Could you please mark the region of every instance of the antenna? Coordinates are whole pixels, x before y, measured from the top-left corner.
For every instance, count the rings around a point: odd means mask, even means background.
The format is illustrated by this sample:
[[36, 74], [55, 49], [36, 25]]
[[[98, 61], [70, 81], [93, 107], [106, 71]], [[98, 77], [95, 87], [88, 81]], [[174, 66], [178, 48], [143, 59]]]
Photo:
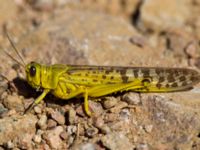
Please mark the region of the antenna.
[[25, 69], [25, 65], [24, 64], [20, 62], [7, 52], [3, 49], [4, 53], [18, 64], [24, 67]]
[[23, 59], [23, 58], [19, 53], [16, 47], [15, 46], [15, 45], [9, 35], [7, 31], [7, 29], [5, 29], [5, 32], [8, 39], [10, 43], [17, 55], [20, 59], [22, 62], [21, 64], [17, 59], [16, 59], [4, 50], [4, 51], [6, 54], [7, 55], [16, 62], [24, 67], [26, 66], [26, 64]]

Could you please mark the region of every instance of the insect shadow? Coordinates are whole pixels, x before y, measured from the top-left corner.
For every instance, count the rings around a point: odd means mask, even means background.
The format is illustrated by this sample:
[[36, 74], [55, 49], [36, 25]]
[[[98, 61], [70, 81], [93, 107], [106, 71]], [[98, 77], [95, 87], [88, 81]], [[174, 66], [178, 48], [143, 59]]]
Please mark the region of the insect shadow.
[[[37, 91], [28, 84], [26, 80], [18, 77], [17, 77], [13, 79], [13, 82], [15, 86], [17, 89], [17, 93], [22, 96], [26, 99], [32, 98], [36, 99], [37, 97], [41, 95], [42, 91]], [[52, 107], [63, 106], [71, 103], [72, 104], [80, 104], [81, 98], [76, 98], [68, 100], [61, 100], [58, 98], [49, 93], [43, 100], [46, 104], [52, 106]]]

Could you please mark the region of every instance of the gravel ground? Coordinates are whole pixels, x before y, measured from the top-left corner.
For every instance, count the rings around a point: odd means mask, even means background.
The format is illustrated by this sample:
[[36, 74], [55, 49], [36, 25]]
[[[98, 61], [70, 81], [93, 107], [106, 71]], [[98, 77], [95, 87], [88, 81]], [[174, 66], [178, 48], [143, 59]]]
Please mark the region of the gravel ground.
[[25, 62], [36, 61], [43, 64], [53, 64], [57, 63], [70, 64], [129, 66], [178, 67], [192, 68], [199, 71], [200, 65], [200, 0], [173, 0], [163, 1], [155, 0], [151, 1], [137, 0], [87, 0], [83, 1], [47, 0], [28, 1], [24, 0], [1, 1], [0, 10], [0, 58], [1, 62], [0, 67], [0, 149], [25, 149], [48, 150], [52, 149], [99, 150], [107, 149], [116, 150], [168, 150], [177, 149], [186, 150], [190, 149], [195, 150], [200, 149], [200, 95], [199, 84], [192, 90], [183, 92], [165, 93], [144, 93], [124, 92], [89, 100], [89, 104], [94, 115], [90, 118], [83, 112], [83, 98], [74, 98], [67, 101], [59, 99], [49, 94], [45, 99], [28, 113], [24, 114], [25, 109], [42, 93], [30, 87], [26, 82], [24, 68], [9, 58], [2, 50], [3, 49], [14, 57], [18, 59], [5, 35], [6, 28]]

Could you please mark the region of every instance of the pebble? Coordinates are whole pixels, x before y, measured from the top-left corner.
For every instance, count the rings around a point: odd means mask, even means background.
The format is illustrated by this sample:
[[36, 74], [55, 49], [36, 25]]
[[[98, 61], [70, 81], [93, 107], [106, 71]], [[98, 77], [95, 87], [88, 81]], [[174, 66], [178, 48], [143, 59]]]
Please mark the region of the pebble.
[[69, 124], [75, 124], [76, 122], [76, 111], [74, 109], [70, 108], [68, 112], [68, 120]]
[[24, 111], [24, 108], [22, 100], [20, 97], [14, 94], [12, 95], [8, 95], [6, 99], [4, 99], [3, 103], [6, 108], [11, 109], [15, 109], [17, 111]]
[[62, 141], [60, 137], [60, 135], [64, 130], [62, 126], [58, 126], [50, 130], [47, 130], [46, 133], [43, 134], [43, 137], [51, 148], [52, 149], [62, 149]]
[[144, 128], [147, 133], [151, 133], [153, 128], [153, 125], [145, 125]]
[[13, 149], [14, 147], [14, 143], [10, 141], [8, 141], [6, 145], [7, 148], [9, 149]]
[[130, 121], [130, 117], [131, 115], [129, 109], [125, 108], [126, 109], [122, 109], [119, 115], [120, 119], [125, 121], [128, 122]]
[[82, 144], [78, 149], [83, 150], [96, 150], [96, 146], [92, 143], [84, 143], [86, 144]]
[[73, 125], [71, 125], [67, 127], [67, 133], [70, 135], [74, 134], [75, 132], [76, 134], [77, 128], [77, 127]]
[[60, 135], [60, 136], [63, 140], [67, 140], [69, 136], [67, 132], [65, 131], [63, 131]]
[[198, 46], [197, 42], [193, 41], [194, 42], [190, 42], [185, 48], [185, 51], [188, 56], [194, 58], [199, 58]]
[[98, 132], [98, 129], [94, 127], [93, 127], [86, 129], [86, 136], [90, 137], [94, 137]]
[[37, 118], [33, 115], [27, 114], [25, 115], [15, 115], [8, 117], [7, 117], [0, 119], [0, 145], [4, 144], [2, 143], [6, 143], [10, 140], [11, 141], [19, 141], [21, 144], [20, 140], [21, 141], [25, 144], [30, 145], [31, 141], [32, 138], [35, 133], [36, 128], [35, 128], [37, 120]]
[[130, 41], [131, 43], [140, 47], [145, 47], [143, 46], [147, 45], [146, 39], [143, 38], [145, 37], [143, 37], [134, 36], [130, 38]]
[[50, 107], [46, 107], [45, 110], [49, 116], [50, 115], [54, 112], [54, 109]]
[[48, 144], [44, 144], [44, 150], [51, 150], [50, 146]]
[[137, 105], [141, 103], [140, 99], [139, 94], [131, 92], [124, 94], [122, 98], [122, 100], [126, 102], [131, 105]]
[[127, 137], [122, 133], [120, 132], [114, 132], [110, 133], [102, 137], [101, 140], [102, 143], [106, 148], [116, 150], [133, 150], [134, 147]]
[[34, 98], [29, 98], [25, 100], [24, 100], [23, 104], [24, 102], [24, 105], [25, 109], [29, 109], [27, 108], [34, 102]]
[[[91, 112], [93, 117], [96, 116], [96, 117], [101, 115], [103, 112], [104, 111], [102, 105], [98, 102], [89, 100], [89, 108]], [[84, 117], [86, 116], [86, 113], [85, 113], [83, 105], [80, 105], [76, 110], [77, 114]]]
[[49, 129], [53, 128], [57, 126], [57, 122], [52, 119], [49, 119], [47, 122], [47, 128]]
[[33, 137], [33, 141], [36, 143], [41, 143], [42, 139], [41, 135], [36, 135]]
[[118, 103], [118, 99], [114, 97], [105, 97], [105, 100], [103, 102], [103, 106], [105, 109], [109, 109], [113, 107]]
[[110, 113], [106, 114], [106, 115], [104, 119], [105, 122], [116, 122], [118, 119], [118, 115], [115, 114], [117, 113]]
[[125, 102], [121, 101], [118, 103], [119, 104], [109, 110], [111, 113], [119, 113], [120, 112], [122, 108], [126, 107], [129, 105]]
[[17, 142], [17, 147], [21, 149], [31, 149], [32, 148], [32, 144], [33, 134], [29, 134], [25, 133], [26, 134], [22, 137], [17, 139], [16, 144]]
[[104, 126], [100, 127], [101, 132], [104, 134], [112, 133], [111, 132], [111, 131], [110, 127], [106, 126], [108, 125], [102, 125]]
[[140, 144], [136, 146], [136, 150], [149, 150], [148, 145], [146, 144]]
[[43, 129], [43, 130], [47, 128], [47, 116], [43, 114], [43, 116], [42, 114], [40, 118], [37, 123], [37, 125], [41, 128], [39, 129]]
[[42, 113], [42, 110], [38, 105], [34, 107], [34, 109], [35, 113], [40, 114]]
[[45, 132], [42, 130], [38, 129], [37, 131], [37, 135], [41, 135]]
[[65, 119], [64, 115], [63, 115], [58, 111], [54, 111], [50, 114], [51, 116], [51, 118], [55, 120], [58, 124], [63, 125], [65, 124]]
[[44, 11], [48, 11], [53, 9], [54, 5], [54, 1], [52, 0], [36, 0], [38, 1], [34, 2], [32, 6], [36, 9]]
[[102, 106], [99, 102], [93, 101], [89, 101], [89, 105], [90, 111], [91, 111], [93, 116], [97, 116], [96, 117], [101, 115], [103, 112], [104, 111]]
[[[76, 108], [75, 112], [76, 110], [76, 114], [77, 114], [82, 117], [86, 117], [86, 115], [83, 109], [83, 107], [84, 106], [80, 105]], [[68, 120], [72, 119], [74, 118], [71, 118]], [[69, 115], [69, 117], [70, 117], [70, 116]]]
[[73, 145], [74, 141], [75, 141], [75, 137], [73, 136], [69, 136], [68, 140], [67, 141], [68, 146], [69, 145]]
[[15, 115], [17, 113], [16, 110], [9, 110], [8, 113], [9, 116]]
[[93, 121], [94, 126], [98, 128], [100, 128], [104, 125], [104, 121], [102, 117], [97, 117], [99, 118], [94, 118]]

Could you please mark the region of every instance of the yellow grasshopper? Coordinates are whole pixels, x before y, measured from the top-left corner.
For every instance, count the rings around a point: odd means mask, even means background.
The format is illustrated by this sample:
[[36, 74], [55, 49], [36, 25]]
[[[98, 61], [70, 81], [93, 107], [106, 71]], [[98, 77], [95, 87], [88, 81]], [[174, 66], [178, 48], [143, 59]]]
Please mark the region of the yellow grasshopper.
[[31, 108], [35, 105], [42, 101], [45, 96], [50, 93], [61, 99], [67, 100], [79, 96], [84, 97], [84, 109], [87, 115], [91, 116], [88, 104], [88, 97], [99, 97], [107, 95], [113, 93], [126, 91], [143, 92], [171, 92], [187, 90], [191, 89], [192, 87], [200, 81], [200, 74], [196, 71], [192, 69], [182, 68], [170, 68], [142, 67], [126, 67], [108, 66], [66, 65], [61, 64], [49, 65], [49, 66], [40, 64], [35, 62], [32, 62], [28, 64], [25, 64], [21, 56], [18, 52], [9, 36], [7, 36], [12, 46], [20, 59], [21, 59], [22, 63], [21, 63], [8, 54], [11, 58], [21, 64], [25, 69], [27, 82], [34, 88], [43, 90], [42, 94], [38, 97], [30, 107]]

